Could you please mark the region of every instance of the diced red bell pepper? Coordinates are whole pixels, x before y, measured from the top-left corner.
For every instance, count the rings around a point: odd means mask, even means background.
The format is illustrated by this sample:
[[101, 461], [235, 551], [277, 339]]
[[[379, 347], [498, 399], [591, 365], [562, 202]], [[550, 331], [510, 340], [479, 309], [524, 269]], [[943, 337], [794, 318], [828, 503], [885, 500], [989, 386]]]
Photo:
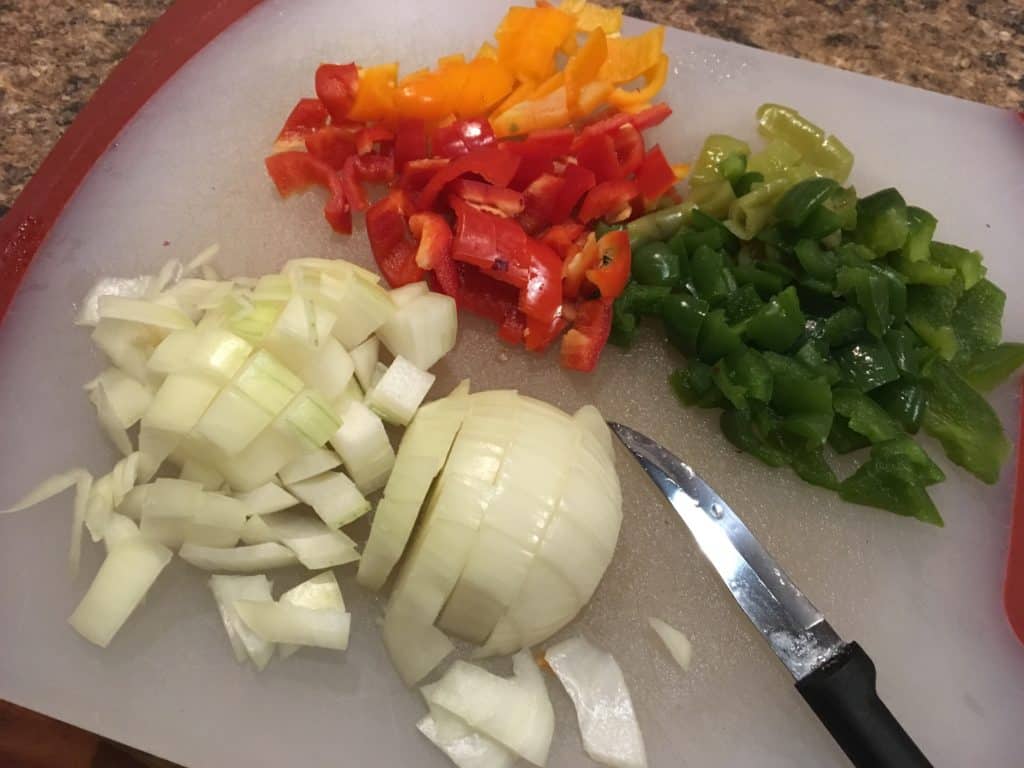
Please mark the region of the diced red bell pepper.
[[583, 225], [571, 220], [549, 227], [539, 239], [552, 248], [563, 262], [577, 250], [579, 246], [577, 242], [586, 231]]
[[661, 123], [671, 115], [672, 111], [667, 104], [659, 103], [637, 113], [620, 112], [609, 117], [600, 119], [584, 127], [575, 143], [577, 145], [593, 134], [608, 134], [627, 124], [633, 125], [638, 131], [642, 132]]
[[383, 183], [392, 181], [395, 176], [394, 156], [372, 153], [356, 156], [355, 165], [357, 176], [360, 180], [373, 183]]
[[416, 263], [417, 247], [411, 236], [407, 223], [408, 218], [413, 209], [407, 195], [401, 190], [393, 190], [366, 211], [366, 227], [369, 241], [376, 264], [385, 278], [393, 288], [423, 279], [423, 271]]
[[302, 98], [296, 105], [288, 116], [276, 139], [278, 143], [298, 142], [325, 126], [329, 115], [326, 108], [318, 98]]
[[415, 213], [409, 220], [409, 228], [413, 237], [419, 239], [415, 259], [417, 265], [422, 269], [432, 271], [439, 287], [443, 293], [457, 298], [459, 291], [459, 280], [451, 254], [453, 237], [451, 229], [446, 220], [441, 215], [431, 212]]
[[577, 205], [586, 193], [596, 185], [596, 177], [592, 171], [574, 164], [569, 164], [566, 168], [563, 175], [564, 183], [554, 204], [550, 211], [550, 220], [554, 222], [560, 222], [569, 218]]
[[418, 160], [428, 157], [427, 133], [423, 122], [419, 120], [403, 120], [397, 123], [395, 130], [394, 155], [395, 167], [401, 172], [410, 161]]
[[543, 351], [562, 333], [568, 321], [559, 314], [547, 320], [527, 318], [525, 331], [523, 333], [523, 338], [526, 349], [532, 351]]
[[398, 182], [398, 187], [404, 190], [414, 197], [418, 195], [432, 178], [443, 168], [449, 164], [450, 160], [443, 158], [425, 158], [409, 161], [405, 164]]
[[345, 119], [354, 101], [358, 83], [358, 71], [356, 65], [352, 63], [342, 65], [325, 63], [319, 66], [315, 75], [315, 89], [318, 97], [325, 106], [333, 121], [339, 122]]
[[511, 140], [503, 143], [508, 150], [524, 158], [538, 158], [550, 160], [567, 156], [576, 134], [571, 128], [559, 128], [557, 129], [547, 129], [535, 131], [522, 140]]
[[450, 188], [452, 193], [477, 208], [498, 215], [508, 218], [513, 218], [524, 211], [524, 194], [505, 187], [498, 187], [482, 182], [463, 178], [453, 182]]
[[613, 138], [608, 133], [595, 133], [584, 138], [574, 150], [578, 161], [579, 165], [593, 172], [598, 183], [614, 180], [622, 177], [618, 156], [616, 152]]
[[644, 141], [640, 132], [631, 123], [627, 123], [611, 134], [619, 164], [620, 177], [626, 177], [637, 171], [643, 162], [645, 150]]
[[458, 307], [502, 325], [510, 315], [517, 312], [518, 290], [515, 286], [492, 279], [470, 264], [456, 262], [456, 269], [459, 279], [459, 286], [457, 299]]
[[528, 237], [516, 221], [481, 211], [454, 196], [451, 200], [456, 216], [456, 226], [452, 252], [453, 259], [476, 266], [487, 277], [522, 288], [526, 286], [530, 276], [530, 253], [527, 245]]
[[523, 213], [518, 220], [526, 233], [533, 235], [538, 233], [553, 221], [551, 213], [559, 198], [566, 181], [561, 177], [551, 174], [543, 174], [527, 187], [523, 194], [525, 205]]
[[517, 307], [510, 307], [507, 312], [500, 325], [498, 334], [500, 338], [510, 344], [517, 345], [524, 341], [524, 335], [530, 321]]
[[305, 137], [305, 147], [310, 154], [326, 163], [335, 170], [341, 170], [347, 158], [356, 152], [355, 146], [347, 130], [333, 126], [326, 126]]
[[473, 174], [481, 176], [496, 186], [507, 186], [514, 176], [520, 162], [519, 157], [498, 147], [486, 147], [471, 152], [453, 160], [446, 166], [438, 171], [429, 181], [419, 196], [418, 201], [419, 208], [424, 210], [432, 208], [438, 196], [447, 184], [464, 175]]
[[651, 203], [657, 200], [669, 190], [676, 183], [676, 176], [666, 159], [659, 145], [655, 145], [647, 154], [636, 174], [636, 179], [639, 190], [645, 201]]
[[357, 211], [366, 211], [370, 206], [356, 172], [356, 155], [352, 155], [346, 159], [341, 173], [342, 189], [352, 208]]
[[454, 122], [437, 128], [433, 136], [432, 145], [433, 155], [453, 158], [468, 154], [470, 151], [495, 144], [496, 140], [492, 127], [487, 119], [472, 119]]
[[611, 330], [613, 299], [604, 297], [579, 303], [573, 326], [563, 338], [561, 346], [561, 363], [563, 367], [574, 370], [588, 372], [594, 369], [607, 342]]
[[315, 185], [323, 186], [329, 190], [331, 195], [325, 208], [325, 217], [335, 231], [345, 234], [351, 234], [351, 215], [339, 174], [322, 161], [307, 152], [292, 151], [279, 153], [266, 158], [265, 165], [279, 193], [284, 197], [304, 190]]
[[671, 108], [666, 103], [658, 103], [640, 112], [631, 115], [629, 122], [641, 132], [660, 124], [672, 114]]
[[602, 182], [588, 192], [582, 204], [578, 218], [582, 223], [587, 224], [595, 219], [602, 218], [612, 223], [628, 218], [631, 212], [631, 201], [638, 196], [639, 192], [636, 182], [624, 179]]
[[563, 282], [563, 294], [565, 299], [574, 299], [580, 297], [587, 271], [599, 264], [599, 252], [597, 246], [596, 236], [591, 232], [582, 246], [577, 245], [571, 249], [568, 257], [564, 261], [562, 270]]
[[554, 173], [554, 160], [541, 156], [527, 156], [522, 158], [518, 170], [508, 186], [514, 190], [523, 191], [538, 178], [546, 173]]
[[392, 143], [395, 138], [394, 132], [389, 128], [381, 124], [378, 124], [361, 129], [355, 139], [356, 149], [359, 155], [363, 155], [373, 152], [375, 145], [382, 144]]
[[547, 245], [530, 237], [527, 241], [527, 249], [530, 260], [528, 283], [520, 294], [518, 307], [526, 316], [547, 323], [560, 312], [562, 305], [562, 262], [554, 251]]
[[628, 234], [622, 230], [614, 230], [607, 233], [597, 241], [598, 260], [596, 264], [585, 272], [586, 279], [598, 289], [601, 296], [614, 299], [621, 294], [629, 280], [631, 272], [631, 252]]

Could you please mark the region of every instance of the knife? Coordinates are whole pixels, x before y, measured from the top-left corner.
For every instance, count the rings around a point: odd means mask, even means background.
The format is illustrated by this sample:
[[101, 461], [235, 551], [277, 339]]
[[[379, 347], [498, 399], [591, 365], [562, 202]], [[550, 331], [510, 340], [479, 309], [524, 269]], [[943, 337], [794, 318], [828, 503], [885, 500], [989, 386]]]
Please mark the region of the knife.
[[664, 494], [745, 613], [795, 679], [795, 687], [856, 768], [930, 768], [931, 764], [877, 695], [875, 664], [856, 642], [845, 643], [815, 607], [794, 584], [719, 495], [685, 463], [651, 439], [622, 424], [609, 422], [610, 427]]

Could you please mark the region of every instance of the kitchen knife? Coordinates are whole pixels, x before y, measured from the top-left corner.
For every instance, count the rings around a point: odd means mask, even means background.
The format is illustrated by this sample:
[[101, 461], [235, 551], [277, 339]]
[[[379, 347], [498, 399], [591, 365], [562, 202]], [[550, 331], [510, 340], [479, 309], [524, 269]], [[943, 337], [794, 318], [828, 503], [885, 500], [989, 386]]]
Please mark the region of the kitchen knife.
[[686, 464], [651, 439], [623, 425], [609, 422], [610, 427], [664, 494], [745, 613], [795, 679], [795, 687], [857, 768], [924, 768], [932, 766], [877, 695], [874, 663], [856, 642], [845, 643], [715, 491]]

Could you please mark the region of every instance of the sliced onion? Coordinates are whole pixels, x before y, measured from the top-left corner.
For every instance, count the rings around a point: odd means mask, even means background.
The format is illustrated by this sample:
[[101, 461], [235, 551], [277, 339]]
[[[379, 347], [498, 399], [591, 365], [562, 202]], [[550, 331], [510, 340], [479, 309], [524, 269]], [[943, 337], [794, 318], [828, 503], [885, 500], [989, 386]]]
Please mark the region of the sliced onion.
[[377, 334], [383, 344], [396, 356], [401, 355], [423, 370], [428, 370], [454, 347], [457, 329], [457, 317], [455, 301], [451, 297], [435, 293], [427, 293], [416, 298], [399, 308], [389, 320], [377, 330]]
[[182, 464], [179, 475], [179, 479], [197, 483], [206, 491], [216, 491], [222, 488], [226, 479], [213, 467], [195, 459], [187, 458]]
[[656, 617], [648, 617], [648, 623], [657, 634], [676, 663], [685, 671], [689, 670], [692, 660], [693, 651], [691, 642], [682, 632]]
[[143, 427], [148, 427], [179, 435], [186, 435], [197, 425], [209, 406], [219, 394], [221, 388], [218, 383], [208, 378], [197, 374], [183, 373], [169, 374], [154, 396], [153, 402], [143, 419]]
[[423, 281], [420, 282], [410, 283], [400, 287], [392, 289], [389, 293], [390, 298], [395, 306], [401, 308], [417, 298], [430, 292], [429, 285]]
[[435, 376], [420, 369], [401, 356], [397, 356], [381, 377], [366, 394], [365, 403], [383, 419], [393, 424], [406, 425], [410, 422], [435, 381]]
[[244, 600], [235, 600], [234, 606], [243, 621], [256, 635], [269, 642], [319, 647], [335, 650], [345, 650], [348, 645], [350, 626], [350, 614], [338, 609], [312, 609], [290, 604]]
[[395, 455], [381, 419], [362, 403], [352, 402], [341, 416], [342, 424], [330, 441], [342, 460], [352, 479], [363, 494], [369, 494], [384, 487], [395, 460]]
[[128, 298], [140, 298], [146, 295], [147, 289], [152, 279], [149, 275], [132, 278], [125, 278], [109, 277], [100, 279], [90, 290], [83, 300], [78, 314], [75, 321], [75, 325], [95, 326], [99, 323], [98, 304], [101, 296], [120, 296]]
[[209, 585], [212, 591], [236, 659], [241, 664], [248, 655], [257, 669], [264, 669], [273, 655], [274, 645], [255, 634], [241, 619], [234, 606], [237, 600], [272, 602], [271, 583], [265, 575], [243, 576], [215, 575], [209, 579]]
[[299, 500], [276, 483], [268, 483], [251, 491], [236, 494], [235, 498], [244, 503], [250, 515], [264, 515], [288, 509], [299, 504]]
[[116, 423], [121, 429], [128, 429], [140, 420], [152, 403], [153, 393], [151, 389], [117, 368], [107, 368], [85, 388], [102, 388], [106, 401]]
[[346, 276], [338, 276], [322, 273], [319, 282], [319, 299], [337, 315], [338, 320], [333, 330], [335, 338], [348, 349], [352, 350], [378, 329], [396, 310], [387, 292], [373, 281], [367, 280], [363, 274], [351, 270]]
[[115, 513], [111, 515], [105, 530], [103, 541], [107, 554], [112, 549], [128, 540], [141, 537], [139, 529], [135, 522], [129, 518], [123, 515]]
[[303, 455], [280, 470], [278, 476], [281, 482], [286, 485], [293, 484], [336, 468], [341, 465], [341, 458], [332, 450], [325, 448], [321, 448]]
[[211, 547], [232, 547], [238, 542], [241, 531], [246, 520], [246, 507], [242, 502], [227, 496], [215, 493], [205, 493], [200, 507], [195, 511], [194, 516], [185, 526], [183, 536], [185, 541], [195, 544]]
[[138, 538], [127, 540], [118, 546], [112, 547], [89, 588], [68, 621], [72, 627], [87, 640], [101, 647], [106, 647], [146, 594], [173, 555], [169, 550], [158, 544]]
[[350, 523], [366, 514], [371, 506], [350, 478], [340, 472], [325, 472], [325, 473], [288, 485], [288, 490], [305, 503], [312, 507], [319, 517], [331, 528], [337, 528]]
[[106, 526], [116, 506], [119, 506], [125, 497], [135, 485], [139, 460], [139, 453], [133, 453], [118, 462], [108, 474], [101, 477], [92, 484], [85, 508], [85, 523], [94, 542], [100, 541], [103, 537]]
[[180, 479], [168, 478], [160, 478], [151, 484], [142, 506], [142, 519], [151, 518], [168, 518], [191, 519], [204, 500], [204, 491], [199, 483]]
[[86, 477], [91, 479], [91, 475], [86, 469], [76, 468], [63, 473], [52, 476], [44, 480], [13, 505], [5, 509], [0, 510], [0, 515], [15, 513], [30, 508], [66, 491]]
[[585, 750], [597, 762], [619, 768], [645, 768], [647, 764], [645, 748], [630, 696], [620, 668], [612, 656], [581, 637], [573, 637], [548, 649], [545, 653], [545, 658], [573, 700]]
[[222, 388], [206, 409], [194, 427], [194, 434], [216, 448], [226, 457], [235, 457], [252, 443], [270, 424], [274, 417], [251, 398], [233, 387]]
[[297, 563], [296, 555], [285, 546], [275, 543], [267, 543], [231, 548], [222, 548], [197, 545], [185, 542], [178, 554], [186, 561], [203, 570], [233, 573], [250, 573], [288, 566]]
[[108, 358], [116, 366], [130, 376], [141, 382], [149, 382], [151, 374], [147, 366], [147, 360], [160, 339], [150, 328], [136, 323], [108, 318], [99, 321], [91, 334], [92, 341]]
[[[330, 609], [344, 612], [346, 609], [342, 593], [333, 572], [328, 570], [323, 572], [292, 588], [281, 595], [279, 602], [310, 609]], [[278, 651], [281, 658], [287, 658], [299, 650], [300, 646], [285, 643], [278, 646]]]
[[353, 377], [341, 394], [332, 401], [336, 413], [343, 414], [352, 402], [362, 402], [364, 397], [363, 391], [355, 377]]
[[437, 685], [423, 686], [421, 690], [428, 702], [430, 713], [417, 723], [418, 730], [440, 749], [460, 768], [511, 768], [518, 759], [516, 755], [493, 739], [471, 728], [463, 721], [441, 707], [431, 704], [429, 699]]
[[98, 299], [98, 315], [100, 319], [117, 319], [169, 330], [185, 329], [193, 327], [192, 321], [177, 307], [146, 300], [107, 295]]
[[371, 337], [351, 350], [351, 357], [354, 367], [354, 374], [359, 385], [365, 392], [371, 388], [374, 371], [378, 362], [379, 352], [379, 340], [375, 337]]
[[339, 531], [327, 529], [312, 537], [291, 538], [285, 537], [280, 540], [293, 551], [301, 564], [312, 571], [342, 565], [359, 560], [359, 553], [351, 539]]
[[327, 338], [315, 355], [311, 356], [297, 372], [306, 384], [315, 389], [330, 401], [335, 400], [346, 388], [354, 373], [354, 362], [344, 346], [334, 338]]

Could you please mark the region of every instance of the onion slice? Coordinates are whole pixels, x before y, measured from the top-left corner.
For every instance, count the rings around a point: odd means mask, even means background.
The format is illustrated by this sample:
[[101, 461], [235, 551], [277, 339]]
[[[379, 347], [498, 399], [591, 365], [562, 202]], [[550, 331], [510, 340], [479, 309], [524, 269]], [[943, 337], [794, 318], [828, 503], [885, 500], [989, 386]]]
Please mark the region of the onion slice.
[[244, 600], [236, 600], [233, 606], [244, 622], [256, 635], [269, 642], [319, 647], [335, 650], [345, 650], [348, 645], [350, 626], [350, 614], [342, 610], [325, 608], [313, 609], [290, 604]]
[[418, 730], [440, 749], [460, 768], [511, 768], [518, 759], [516, 755], [496, 741], [466, 725], [463, 721], [446, 710], [429, 702], [429, 698], [437, 684], [423, 686], [422, 690], [431, 712], [417, 723]]
[[[345, 611], [346, 609], [342, 593], [333, 572], [329, 570], [323, 572], [292, 588], [281, 595], [279, 602], [310, 609], [331, 609]], [[283, 658], [287, 658], [296, 652], [301, 646], [283, 643], [278, 646], [279, 655]]]
[[545, 658], [573, 701], [575, 708], [585, 751], [597, 762], [618, 768], [646, 768], [647, 762], [644, 744], [632, 703], [621, 669], [611, 654], [597, 647], [582, 637], [573, 637], [550, 648], [545, 653]]
[[297, 562], [297, 557], [291, 550], [280, 544], [274, 542], [231, 548], [209, 547], [186, 542], [178, 553], [182, 559], [203, 570], [237, 573], [249, 573], [292, 565]]
[[288, 490], [311, 507], [330, 528], [337, 528], [350, 523], [366, 514], [370, 508], [370, 504], [349, 477], [340, 472], [325, 472], [319, 475], [288, 485]]
[[693, 652], [692, 645], [688, 637], [677, 629], [657, 617], [648, 617], [648, 623], [656, 633], [672, 657], [684, 671], [688, 671], [691, 665]]
[[285, 510], [295, 506], [301, 502], [279, 485], [271, 482], [247, 492], [236, 494], [235, 498], [245, 504], [249, 515], [263, 515]]
[[236, 659], [241, 664], [248, 656], [259, 670], [264, 669], [272, 657], [274, 646], [251, 631], [247, 625], [243, 622], [235, 609], [235, 601], [240, 600], [272, 602], [271, 583], [264, 575], [243, 576], [215, 575], [209, 579], [209, 585], [212, 591]]

